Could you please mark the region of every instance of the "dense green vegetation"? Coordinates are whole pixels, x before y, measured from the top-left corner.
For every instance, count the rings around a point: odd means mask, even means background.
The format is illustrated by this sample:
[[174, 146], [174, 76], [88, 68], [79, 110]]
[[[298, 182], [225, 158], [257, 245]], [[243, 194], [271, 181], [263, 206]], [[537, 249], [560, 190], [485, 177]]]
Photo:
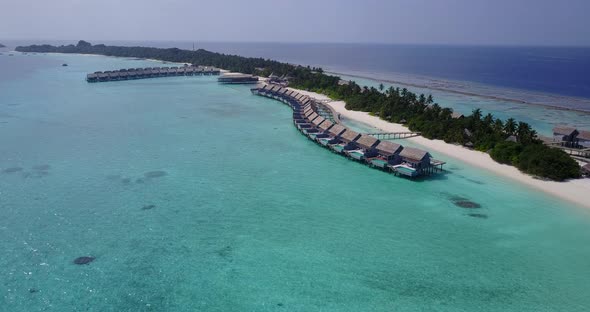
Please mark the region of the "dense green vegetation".
[[16, 47], [17, 52], [45, 52], [98, 54], [110, 56], [147, 58], [173, 62], [184, 62], [199, 65], [213, 66], [232, 71], [267, 76], [273, 73], [277, 75], [289, 77], [291, 87], [323, 93], [334, 99], [344, 100], [348, 109], [368, 112], [387, 121], [406, 124], [411, 130], [421, 132], [424, 137], [465, 145], [481, 151], [490, 152], [492, 158], [501, 163], [513, 165], [524, 172], [544, 178], [561, 181], [567, 179], [580, 177], [580, 166], [563, 151], [545, 146], [537, 138], [537, 134], [529, 124], [511, 119], [504, 121], [494, 117], [490, 114], [483, 115], [480, 109], [475, 109], [470, 115], [454, 118], [452, 109], [438, 106], [431, 96], [418, 95], [405, 89], [395, 88], [384, 89], [383, 84], [377, 88], [362, 88], [354, 82], [340, 83], [340, 77], [324, 74], [321, 68], [303, 67], [260, 58], [248, 58], [211, 52], [204, 50], [191, 51], [174, 48], [168, 49], [141, 47], [128, 47], [93, 45], [81, 40], [77, 45], [60, 46], [36, 45], [25, 47]]

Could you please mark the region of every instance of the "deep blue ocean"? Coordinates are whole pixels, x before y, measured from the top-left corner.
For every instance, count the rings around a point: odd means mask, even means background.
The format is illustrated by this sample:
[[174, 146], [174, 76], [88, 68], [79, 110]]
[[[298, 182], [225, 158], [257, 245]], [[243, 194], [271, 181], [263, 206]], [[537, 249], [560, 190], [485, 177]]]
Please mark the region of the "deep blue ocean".
[[384, 74], [405, 74], [459, 81], [472, 82], [501, 87], [528, 90], [569, 96], [590, 98], [590, 52], [590, 48], [562, 47], [509, 47], [475, 46], [390, 45], [348, 44], [285, 44], [265, 43], [261, 44], [247, 43], [232, 44], [228, 43], [201, 43], [197, 46], [211, 50], [250, 56], [260, 56], [304, 65], [322, 66], [328, 70], [340, 72], [358, 72]]

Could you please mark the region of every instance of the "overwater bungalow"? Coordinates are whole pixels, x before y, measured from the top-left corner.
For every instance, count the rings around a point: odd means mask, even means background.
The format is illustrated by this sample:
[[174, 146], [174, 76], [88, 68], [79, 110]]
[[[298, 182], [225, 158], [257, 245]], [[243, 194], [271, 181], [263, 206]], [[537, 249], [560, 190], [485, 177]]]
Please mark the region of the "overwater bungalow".
[[404, 175], [408, 176], [413, 177], [423, 174], [428, 171], [431, 167], [431, 155], [426, 151], [419, 149], [411, 147], [404, 147], [400, 153], [401, 160], [401, 164], [390, 166], [395, 172]]
[[353, 143], [362, 135], [350, 129], [346, 129], [346, 131], [336, 138], [337, 142], [337, 143], [329, 145], [331, 149], [338, 153], [344, 153], [349, 150], [352, 150], [356, 147]]
[[311, 110], [305, 110], [303, 114], [305, 118], [307, 118], [316, 113], [315, 112], [313, 109], [309, 109]]
[[330, 144], [334, 144], [338, 143], [338, 137], [347, 130], [346, 129], [346, 128], [341, 125], [337, 124], [335, 124], [332, 126], [325, 132], [328, 136], [322, 138], [318, 138], [317, 141], [321, 144], [325, 146], [329, 146]]
[[242, 74], [224, 74], [218, 78], [218, 82], [222, 84], [253, 84], [258, 83], [258, 77], [250, 75]]
[[334, 126], [334, 123], [327, 119], [323, 119], [325, 120], [320, 124], [319, 123], [318, 128], [324, 131], [325, 132], [329, 130], [330, 128]]
[[382, 169], [386, 169], [388, 165], [398, 165], [401, 161], [400, 153], [403, 148], [401, 145], [393, 142], [384, 140], [379, 142], [375, 149], [377, 155], [367, 160], [371, 165]]
[[314, 121], [316, 118], [320, 118], [320, 116], [315, 112], [314, 112], [308, 116], [306, 116], [306, 118], [310, 123]]
[[87, 79], [86, 77], [87, 82], [97, 82], [98, 80], [98, 75], [95, 73], [90, 73], [92, 74], [87, 74]]
[[313, 111], [309, 111], [308, 113], [303, 115], [303, 119], [298, 119], [294, 120], [295, 125], [296, 125], [299, 130], [312, 128], [312, 126], [311, 122], [319, 116]]
[[319, 127], [319, 125], [325, 121], [326, 119], [320, 116], [311, 121], [312, 129], [306, 131], [303, 133], [307, 134], [310, 139], [315, 140], [317, 135], [322, 134], [323, 132]]
[[109, 79], [112, 80], [119, 80], [120, 77], [118, 72], [110, 72], [108, 75]]
[[320, 140], [323, 139], [329, 138], [331, 136], [328, 130], [335, 125], [329, 120], [324, 118], [322, 122], [317, 125], [316, 128], [320, 131], [312, 136], [310, 136], [310, 138], [320, 143], [321, 143]]
[[357, 140], [350, 143], [350, 148], [352, 149], [346, 151], [346, 154], [350, 157], [357, 160], [363, 160], [367, 158], [373, 157], [377, 155], [375, 148], [379, 143], [380, 141], [376, 138], [370, 135], [363, 134]]
[[107, 81], [108, 81], [108, 75], [107, 73], [99, 72], [97, 73], [98, 81], [102, 82]]
[[318, 118], [315, 118], [311, 123], [316, 127], [320, 127], [318, 126], [326, 120], [324, 117], [318, 116]]

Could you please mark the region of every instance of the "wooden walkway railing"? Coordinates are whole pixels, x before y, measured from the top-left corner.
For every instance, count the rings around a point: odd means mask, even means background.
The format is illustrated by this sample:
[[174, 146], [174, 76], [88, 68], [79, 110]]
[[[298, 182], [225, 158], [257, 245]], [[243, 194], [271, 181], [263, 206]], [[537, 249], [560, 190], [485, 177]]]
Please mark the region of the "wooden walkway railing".
[[380, 132], [378, 133], [367, 133], [365, 134], [373, 136], [379, 139], [402, 139], [420, 136], [421, 134], [418, 132]]

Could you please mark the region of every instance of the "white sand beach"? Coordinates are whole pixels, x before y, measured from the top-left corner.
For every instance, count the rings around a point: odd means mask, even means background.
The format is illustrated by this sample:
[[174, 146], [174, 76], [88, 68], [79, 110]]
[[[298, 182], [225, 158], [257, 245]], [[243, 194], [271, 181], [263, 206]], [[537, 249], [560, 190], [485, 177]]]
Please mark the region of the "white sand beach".
[[[543, 181], [532, 177], [519, 171], [517, 168], [495, 162], [487, 153], [471, 150], [461, 146], [446, 143], [441, 140], [431, 140], [420, 136], [406, 139], [422, 146], [427, 150], [431, 152], [435, 158], [443, 160], [446, 157], [451, 157], [474, 166], [487, 170], [499, 175], [503, 176], [571, 202], [590, 209], [590, 179], [580, 179], [563, 182]], [[323, 102], [330, 106], [343, 117], [371, 126], [380, 131], [389, 132], [398, 132], [409, 131], [408, 128], [402, 125], [388, 122], [364, 112], [346, 110], [344, 101], [333, 101], [326, 96], [321, 94], [300, 90], [296, 91], [307, 95]]]

